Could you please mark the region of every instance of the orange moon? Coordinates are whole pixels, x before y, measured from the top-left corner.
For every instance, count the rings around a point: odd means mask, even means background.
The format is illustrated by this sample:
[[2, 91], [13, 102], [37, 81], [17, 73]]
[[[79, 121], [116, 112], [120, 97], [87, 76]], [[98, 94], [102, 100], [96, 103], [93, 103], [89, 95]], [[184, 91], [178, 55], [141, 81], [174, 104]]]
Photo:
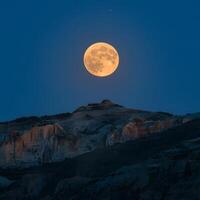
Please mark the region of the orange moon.
[[84, 56], [84, 64], [88, 72], [95, 76], [102, 77], [108, 76], [112, 74], [118, 67], [119, 63], [119, 55], [116, 49], [111, 45], [107, 43], [103, 42], [99, 42], [93, 44], [86, 49]]

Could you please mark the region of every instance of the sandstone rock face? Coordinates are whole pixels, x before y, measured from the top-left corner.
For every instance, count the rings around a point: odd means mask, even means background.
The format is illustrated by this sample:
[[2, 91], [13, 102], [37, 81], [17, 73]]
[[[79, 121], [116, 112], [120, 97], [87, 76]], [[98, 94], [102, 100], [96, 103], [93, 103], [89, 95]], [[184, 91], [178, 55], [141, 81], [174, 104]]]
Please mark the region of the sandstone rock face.
[[[164, 199], [168, 200], [175, 199], [186, 199], [195, 200], [199, 199], [200, 189], [199, 185], [200, 181], [200, 118], [187, 123], [185, 123], [164, 132], [157, 133], [156, 135], [144, 135], [145, 138], [135, 140], [95, 150], [84, 155], [70, 159], [65, 160], [61, 162], [23, 169], [11, 168], [13, 169], [0, 169], [0, 194], [0, 199], [11, 200], [17, 199], [40, 200], [48, 200], [79, 199], [83, 200], [94, 199], [98, 200], [107, 199], [134, 199], [141, 200]], [[115, 126], [104, 130], [96, 135], [103, 133], [106, 130], [110, 130], [118, 136], [122, 138], [122, 131], [126, 124], [120, 127]], [[140, 121], [138, 117], [134, 120], [131, 116], [129, 123], [136, 123], [141, 125], [146, 122], [140, 118]], [[87, 138], [93, 134], [87, 132]], [[145, 121], [150, 121], [149, 117], [147, 117]], [[177, 119], [175, 124], [181, 121]], [[49, 132], [45, 137], [49, 138]], [[157, 118], [152, 121], [157, 121]], [[4, 183], [2, 188], [1, 183]]]
[[18, 133], [18, 135], [12, 135], [2, 144], [0, 149], [1, 155], [1, 161], [6, 165], [14, 165], [26, 163], [26, 164], [31, 163], [39, 164], [42, 163], [59, 160], [66, 156], [65, 153], [65, 148], [66, 148], [72, 151], [76, 146], [75, 142], [75, 137], [68, 135], [66, 135], [64, 130], [58, 123], [53, 125], [37, 126], [25, 131]]
[[126, 125], [124, 127], [122, 131], [122, 136], [127, 140], [129, 140], [144, 136], [150, 134], [160, 132], [167, 129], [174, 127], [176, 125], [178, 125], [178, 123], [176, 123], [176, 119], [167, 119], [160, 121], [161, 120], [155, 121], [151, 121], [137, 120], [133, 122], [130, 122]]
[[156, 113], [132, 109], [128, 109], [119, 105], [115, 104], [108, 100], [105, 100], [100, 103], [89, 104], [86, 106], [82, 106], [72, 113], [68, 113], [55, 116], [36, 118], [38, 117], [24, 118], [10, 122], [0, 124], [0, 167], [17, 166], [23, 167], [26, 166], [38, 165], [50, 162], [63, 160], [66, 158], [70, 158], [93, 150], [97, 148], [124, 142], [128, 140], [133, 140], [140, 137], [162, 131], [181, 124], [182, 122], [181, 117], [177, 117], [167, 113]]
[[132, 121], [127, 123], [122, 129], [121, 131], [113, 131], [107, 138], [107, 143], [108, 145], [112, 145], [116, 143], [119, 143], [124, 142], [130, 140], [134, 140], [134, 139], [142, 137], [147, 136], [150, 134], [161, 132], [168, 129], [172, 128], [172, 127], [180, 125], [183, 122], [177, 121], [177, 118], [166, 119], [162, 120], [152, 121], [140, 119], [137, 119], [137, 118]]

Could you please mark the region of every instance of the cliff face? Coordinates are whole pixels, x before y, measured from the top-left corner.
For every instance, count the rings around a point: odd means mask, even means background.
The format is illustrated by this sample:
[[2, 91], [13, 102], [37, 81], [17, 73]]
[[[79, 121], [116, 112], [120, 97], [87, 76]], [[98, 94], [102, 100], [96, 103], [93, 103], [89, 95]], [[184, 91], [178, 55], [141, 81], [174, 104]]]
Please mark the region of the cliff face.
[[28, 130], [17, 132], [14, 134], [12, 133], [1, 145], [0, 151], [2, 156], [0, 157], [2, 164], [7, 165], [35, 164], [37, 164], [54, 161], [62, 159], [66, 156], [66, 152], [73, 151], [76, 145], [76, 141], [75, 137], [65, 133], [65, 131], [60, 125], [56, 124], [51, 124], [53, 125], [36, 126]]
[[195, 200], [199, 199], [200, 190], [199, 186], [200, 178], [200, 119], [196, 119], [156, 134], [151, 133], [141, 138], [133, 140], [128, 142], [97, 149], [82, 155], [56, 163], [22, 169], [15, 168], [13, 169], [0, 169], [0, 199], [11, 200], [16, 200], [20, 199], [29, 200], [54, 200], [73, 199], [82, 200], [95, 199], [99, 200], [106, 199], [132, 199], [142, 200], [163, 199], [169, 200], [176, 199], [186, 199]]
[[105, 99], [102, 103], [89, 104], [81, 107], [72, 113], [65, 114], [54, 116], [38, 118], [26, 118], [5, 123], [0, 123], [0, 167], [15, 166], [25, 166], [40, 165], [38, 164], [62, 160], [76, 156], [93, 150], [97, 148], [124, 142], [128, 140], [133, 140], [139, 137], [143, 137], [147, 135], [159, 132], [179, 125], [184, 122], [184, 118], [171, 115], [167, 113], [156, 113], [138, 110], [128, 109], [113, 103]]
[[83, 199], [134, 199], [141, 200], [164, 199], [168, 200], [175, 199], [189, 199], [194, 200], [199, 199], [200, 190], [198, 186], [200, 181], [200, 114], [191, 114], [184, 116], [175, 116], [168, 113], [142, 111], [125, 108], [109, 101], [104, 101], [101, 103], [82, 106], [72, 113], [63, 114], [54, 116], [22, 118], [11, 122], [4, 123], [0, 123], [0, 199], [11, 200], [25, 199], [32, 200], [39, 199], [44, 200]]

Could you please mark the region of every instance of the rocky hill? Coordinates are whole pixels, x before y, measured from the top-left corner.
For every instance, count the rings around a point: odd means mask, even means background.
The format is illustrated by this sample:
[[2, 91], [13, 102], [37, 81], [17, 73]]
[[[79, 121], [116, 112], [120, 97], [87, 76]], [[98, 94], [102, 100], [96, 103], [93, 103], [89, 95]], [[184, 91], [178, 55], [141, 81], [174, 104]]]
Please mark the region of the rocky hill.
[[200, 119], [199, 114], [190, 114], [183, 116], [176, 116], [168, 113], [160, 112], [151, 112], [126, 108], [119, 105], [115, 104], [108, 100], [105, 100], [100, 103], [90, 104], [80, 107], [72, 113], [66, 113], [59, 115], [53, 116], [22, 118], [13, 121], [0, 124], [0, 133], [1, 137], [0, 148], [0, 199], [8, 200], [27, 199], [55, 200], [68, 199], [131, 199], [142, 200], [189, 199], [193, 200], [200, 199], [200, 190], [199, 186], [200, 178]]
[[179, 125], [185, 122], [186, 118], [165, 113], [157, 112], [150, 112], [125, 108], [119, 105], [115, 104], [108, 100], [105, 100], [100, 103], [90, 104], [80, 107], [72, 113], [61, 114], [56, 116], [36, 117], [23, 118], [0, 124], [0, 167], [16, 166], [20, 167], [27, 166], [38, 165], [51, 162], [64, 160], [66, 158], [74, 157], [93, 150], [100, 147], [110, 146], [116, 143], [121, 143], [168, 129]]

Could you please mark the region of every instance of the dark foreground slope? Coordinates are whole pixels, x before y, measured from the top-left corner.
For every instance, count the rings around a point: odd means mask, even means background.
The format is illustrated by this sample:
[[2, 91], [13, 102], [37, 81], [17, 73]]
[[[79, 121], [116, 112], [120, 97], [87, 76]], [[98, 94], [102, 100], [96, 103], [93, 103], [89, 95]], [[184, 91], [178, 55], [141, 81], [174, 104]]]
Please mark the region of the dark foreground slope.
[[0, 170], [0, 176], [8, 177], [13, 182], [1, 190], [0, 199], [37, 199], [48, 200], [75, 199], [127, 199], [148, 200], [153, 199], [158, 200], [181, 199], [189, 199], [193, 200], [200, 199], [200, 122], [200, 118], [162, 132], [142, 137], [133, 141], [97, 149], [93, 151], [65, 161], [44, 165], [40, 167], [33, 167], [28, 169]]

